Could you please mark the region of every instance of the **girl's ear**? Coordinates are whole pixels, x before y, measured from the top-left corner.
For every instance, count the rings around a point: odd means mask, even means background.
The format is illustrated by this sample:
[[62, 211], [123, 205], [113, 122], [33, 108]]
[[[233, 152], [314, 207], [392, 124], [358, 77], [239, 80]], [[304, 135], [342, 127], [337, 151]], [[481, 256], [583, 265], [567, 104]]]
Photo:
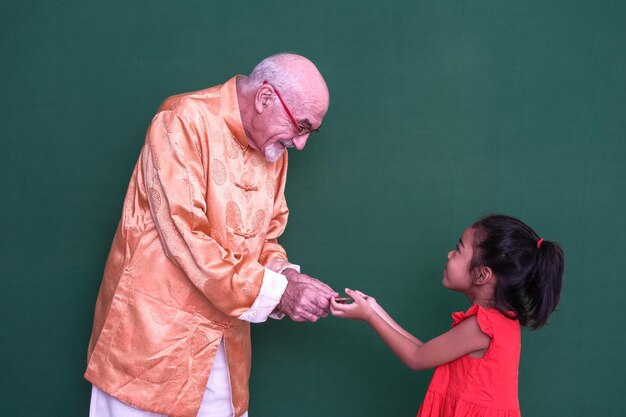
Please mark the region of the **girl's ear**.
[[494, 276], [493, 272], [490, 267], [486, 266], [481, 266], [483, 267], [480, 267], [474, 281], [474, 285], [483, 285], [492, 283], [495, 279], [495, 274]]

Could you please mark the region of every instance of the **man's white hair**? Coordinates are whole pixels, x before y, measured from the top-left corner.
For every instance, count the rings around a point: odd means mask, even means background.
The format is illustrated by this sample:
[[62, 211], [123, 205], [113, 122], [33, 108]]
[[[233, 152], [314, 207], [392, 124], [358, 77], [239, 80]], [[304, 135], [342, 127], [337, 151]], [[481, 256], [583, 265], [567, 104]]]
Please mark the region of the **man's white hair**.
[[290, 101], [297, 100], [301, 89], [301, 87], [293, 73], [287, 69], [284, 60], [291, 54], [286, 52], [275, 54], [266, 58], [256, 65], [248, 77], [245, 87], [247, 93], [251, 93], [261, 86], [264, 81], [270, 83], [274, 88], [278, 90], [282, 97]]

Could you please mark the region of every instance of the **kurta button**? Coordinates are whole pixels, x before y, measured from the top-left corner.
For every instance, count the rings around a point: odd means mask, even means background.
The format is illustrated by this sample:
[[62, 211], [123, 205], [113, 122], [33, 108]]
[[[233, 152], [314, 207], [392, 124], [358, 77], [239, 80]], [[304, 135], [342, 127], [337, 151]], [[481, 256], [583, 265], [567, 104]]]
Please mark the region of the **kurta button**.
[[234, 231], [233, 233], [245, 239], [250, 239], [256, 237], [257, 233], [255, 232], [248, 231], [242, 232], [238, 231]]
[[236, 182], [235, 185], [240, 188], [247, 192], [252, 191], [258, 191], [258, 187], [256, 185], [250, 184]]

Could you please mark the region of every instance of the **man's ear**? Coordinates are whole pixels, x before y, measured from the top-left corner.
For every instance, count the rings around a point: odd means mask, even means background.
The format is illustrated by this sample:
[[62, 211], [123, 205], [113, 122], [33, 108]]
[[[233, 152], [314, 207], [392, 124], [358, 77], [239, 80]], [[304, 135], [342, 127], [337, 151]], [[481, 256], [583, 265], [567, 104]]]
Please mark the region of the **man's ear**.
[[255, 108], [258, 113], [263, 113], [268, 107], [271, 104], [273, 92], [271, 88], [267, 85], [263, 83], [256, 92], [255, 97]]
[[495, 279], [493, 272], [490, 267], [482, 266], [478, 270], [474, 280], [474, 285], [484, 285], [492, 283]]

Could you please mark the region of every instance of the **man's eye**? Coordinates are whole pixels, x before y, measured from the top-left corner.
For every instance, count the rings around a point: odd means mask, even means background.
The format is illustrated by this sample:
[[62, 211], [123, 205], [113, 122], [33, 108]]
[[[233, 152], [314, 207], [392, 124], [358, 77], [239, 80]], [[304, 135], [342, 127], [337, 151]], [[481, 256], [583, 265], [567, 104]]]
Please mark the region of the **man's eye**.
[[460, 249], [457, 243], [456, 247], [456, 251], [459, 252], [460, 252]]

